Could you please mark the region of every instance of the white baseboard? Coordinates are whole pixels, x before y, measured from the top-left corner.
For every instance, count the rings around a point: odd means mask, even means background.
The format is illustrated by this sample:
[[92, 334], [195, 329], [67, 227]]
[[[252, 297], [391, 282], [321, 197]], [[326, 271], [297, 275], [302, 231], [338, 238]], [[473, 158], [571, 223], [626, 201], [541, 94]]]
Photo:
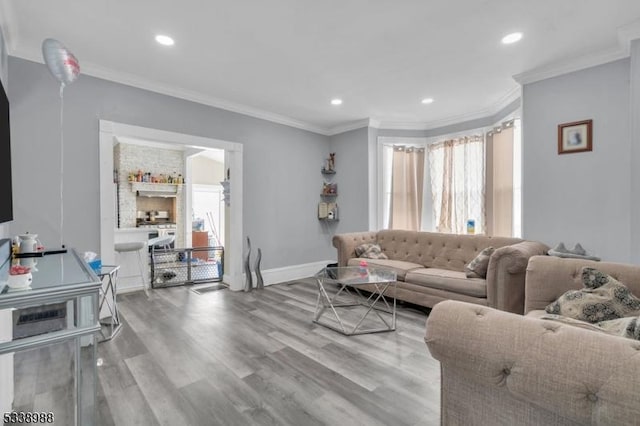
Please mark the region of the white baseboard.
[[[290, 281], [310, 277], [314, 275], [323, 268], [327, 266], [327, 264], [337, 262], [334, 260], [325, 260], [316, 262], [288, 266], [270, 269], [262, 271], [265, 286]], [[254, 284], [255, 282], [255, 274], [254, 276]]]
[[[306, 278], [314, 275], [328, 264], [338, 262], [333, 260], [320, 261], [283, 267], [268, 269], [262, 271], [265, 286]], [[119, 281], [118, 290], [118, 294], [122, 294], [137, 291], [143, 290], [144, 287], [140, 284], [122, 285]], [[223, 282], [228, 282], [229, 275], [223, 275]], [[256, 278], [255, 273], [253, 273], [253, 281], [255, 286]], [[242, 274], [243, 283], [246, 274]]]

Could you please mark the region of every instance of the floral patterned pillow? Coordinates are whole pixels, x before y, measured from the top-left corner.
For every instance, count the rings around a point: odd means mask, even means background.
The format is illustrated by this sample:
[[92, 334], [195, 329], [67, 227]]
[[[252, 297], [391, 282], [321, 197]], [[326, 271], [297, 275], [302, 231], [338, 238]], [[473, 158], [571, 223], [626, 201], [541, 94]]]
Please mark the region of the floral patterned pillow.
[[474, 259], [465, 266], [466, 278], [486, 278], [489, 262], [491, 256], [495, 250], [493, 247], [487, 247], [480, 252]]
[[584, 267], [582, 271], [582, 281], [585, 288], [580, 290], [571, 290], [566, 292], [554, 302], [548, 305], [545, 309], [546, 313], [561, 315], [580, 320], [595, 323], [633, 316], [640, 316], [640, 299], [634, 296], [626, 286], [608, 275], [594, 268]]
[[355, 248], [355, 252], [357, 256], [361, 258], [378, 259], [388, 259], [388, 257], [382, 252], [381, 248], [378, 244], [372, 243], [365, 243]]
[[593, 331], [601, 332], [613, 335], [629, 338], [636, 340], [640, 340], [640, 317], [627, 317], [594, 323], [590, 323], [559, 315], [552, 314], [539, 317], [544, 320], [550, 320], [566, 324]]

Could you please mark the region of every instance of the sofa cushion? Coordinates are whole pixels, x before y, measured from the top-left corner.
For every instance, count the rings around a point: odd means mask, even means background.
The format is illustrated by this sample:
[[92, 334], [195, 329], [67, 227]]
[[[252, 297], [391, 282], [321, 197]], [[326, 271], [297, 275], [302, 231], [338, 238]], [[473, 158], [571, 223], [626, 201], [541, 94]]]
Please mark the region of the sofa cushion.
[[583, 267], [581, 273], [582, 282], [585, 288], [578, 290], [569, 290], [545, 308], [546, 313], [566, 316], [572, 318], [593, 323], [602, 321], [611, 320], [628, 316], [640, 316], [640, 299], [636, 298], [625, 285], [606, 274], [590, 267]]
[[[419, 268], [422, 268], [422, 265], [417, 264], [403, 261], [387, 259], [367, 259], [367, 265], [374, 267], [380, 267], [390, 269], [396, 272], [397, 278], [399, 280], [404, 280], [406, 275], [408, 271]], [[351, 258], [348, 262], [348, 266], [359, 266], [362, 259], [358, 258]]]
[[495, 250], [493, 247], [487, 247], [480, 252], [474, 259], [465, 266], [465, 272], [467, 278], [486, 278], [487, 272], [488, 267], [491, 256]]
[[405, 282], [420, 285], [427, 287], [463, 294], [475, 297], [486, 297], [486, 280], [478, 278], [467, 278], [464, 272], [433, 268], [422, 268], [409, 271], [405, 278]]
[[355, 252], [357, 256], [361, 258], [376, 259], [389, 259], [384, 253], [383, 254], [379, 245], [375, 243], [366, 243], [360, 245], [355, 248]]

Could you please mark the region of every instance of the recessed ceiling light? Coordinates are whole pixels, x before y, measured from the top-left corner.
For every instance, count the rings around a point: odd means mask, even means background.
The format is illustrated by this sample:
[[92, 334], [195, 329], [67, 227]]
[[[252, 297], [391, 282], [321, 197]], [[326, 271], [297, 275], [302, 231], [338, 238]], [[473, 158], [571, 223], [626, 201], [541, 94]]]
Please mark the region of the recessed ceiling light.
[[515, 32], [504, 36], [501, 40], [503, 44], [510, 44], [515, 43], [521, 40], [523, 36], [524, 35], [520, 32]]
[[332, 105], [341, 105], [343, 103], [342, 99], [341, 99], [335, 98], [337, 99], [332, 99], [331, 102]]
[[432, 98], [424, 98], [426, 99], [422, 99], [421, 103], [424, 104], [430, 104], [434, 102], [434, 99]]
[[175, 42], [174, 42], [173, 38], [170, 37], [165, 35], [156, 35], [155, 40], [160, 44], [166, 46], [173, 46]]

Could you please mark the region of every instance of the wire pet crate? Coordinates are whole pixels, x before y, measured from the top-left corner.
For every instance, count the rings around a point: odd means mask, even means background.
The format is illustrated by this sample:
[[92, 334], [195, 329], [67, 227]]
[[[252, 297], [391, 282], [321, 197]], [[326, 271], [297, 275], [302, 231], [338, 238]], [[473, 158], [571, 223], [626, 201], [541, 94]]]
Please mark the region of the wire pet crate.
[[224, 270], [224, 247], [207, 247], [172, 249], [157, 249], [153, 248], [150, 254], [151, 274], [151, 288], [159, 288], [189, 284], [196, 284], [222, 281]]

